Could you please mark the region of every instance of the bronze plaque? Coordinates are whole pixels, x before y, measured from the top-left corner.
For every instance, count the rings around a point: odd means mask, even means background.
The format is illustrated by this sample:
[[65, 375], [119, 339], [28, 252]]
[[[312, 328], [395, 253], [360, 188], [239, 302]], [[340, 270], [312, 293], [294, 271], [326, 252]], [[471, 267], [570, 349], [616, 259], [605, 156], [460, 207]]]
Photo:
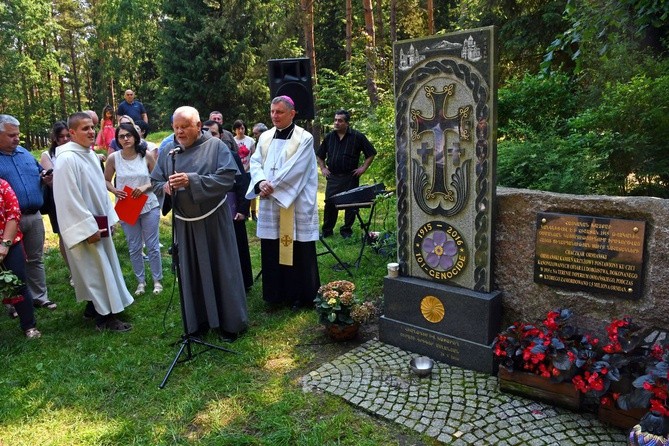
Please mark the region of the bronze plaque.
[[550, 285], [634, 299], [641, 297], [643, 283], [645, 221], [551, 213], [537, 213], [537, 222], [534, 282]]

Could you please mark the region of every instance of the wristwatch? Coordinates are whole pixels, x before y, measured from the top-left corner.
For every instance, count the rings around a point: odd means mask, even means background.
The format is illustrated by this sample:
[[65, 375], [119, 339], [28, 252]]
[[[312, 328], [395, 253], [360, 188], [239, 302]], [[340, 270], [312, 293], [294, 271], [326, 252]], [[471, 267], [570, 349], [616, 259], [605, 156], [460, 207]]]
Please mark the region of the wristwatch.
[[8, 247], [8, 248], [12, 246], [13, 242], [14, 241], [10, 240], [3, 239], [0, 243], [6, 247]]

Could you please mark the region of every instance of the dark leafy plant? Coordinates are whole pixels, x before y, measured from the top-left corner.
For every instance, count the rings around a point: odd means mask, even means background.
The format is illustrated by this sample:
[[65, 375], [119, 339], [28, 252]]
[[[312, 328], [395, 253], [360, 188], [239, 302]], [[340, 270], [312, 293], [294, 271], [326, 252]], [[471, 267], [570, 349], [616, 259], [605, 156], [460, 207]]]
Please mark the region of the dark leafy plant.
[[12, 305], [21, 301], [24, 297], [16, 295], [18, 288], [22, 285], [22, 281], [11, 270], [0, 267], [0, 295], [3, 304], [10, 304]]
[[575, 387], [583, 393], [591, 395], [601, 399], [600, 404], [610, 404], [618, 396], [615, 392], [609, 395], [612, 383], [620, 381], [623, 375], [628, 377], [637, 372], [639, 361], [643, 356], [641, 345], [643, 338], [638, 327], [632, 323], [631, 319], [627, 317], [622, 319], [614, 319], [606, 328], [608, 342], [600, 348], [590, 351], [588, 356], [578, 358], [576, 364], [580, 372], [571, 380]]
[[494, 353], [499, 359], [502, 366], [512, 370], [524, 371], [545, 377], [557, 382], [561, 382], [570, 379], [576, 372], [576, 359], [580, 356], [587, 356], [587, 351], [591, 350], [596, 340], [587, 336], [579, 335], [574, 327], [566, 323], [572, 316], [572, 312], [568, 309], [559, 309], [548, 313], [545, 319], [539, 325], [516, 322], [498, 335], [494, 343]]
[[620, 408], [625, 410], [633, 408], [648, 408], [651, 415], [643, 417], [640, 423], [643, 430], [652, 434], [666, 436], [669, 432], [669, 340], [665, 339], [653, 344], [651, 348], [647, 350], [647, 354], [642, 357], [642, 363], [645, 367], [645, 373], [634, 380], [633, 384], [634, 389], [630, 392], [617, 398], [617, 403]]

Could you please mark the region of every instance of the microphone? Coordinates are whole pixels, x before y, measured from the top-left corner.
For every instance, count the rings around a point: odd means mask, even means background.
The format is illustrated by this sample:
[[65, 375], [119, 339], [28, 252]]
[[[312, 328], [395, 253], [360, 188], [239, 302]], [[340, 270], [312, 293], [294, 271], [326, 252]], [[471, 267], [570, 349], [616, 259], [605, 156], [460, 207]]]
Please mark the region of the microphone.
[[182, 144], [176, 144], [175, 148], [169, 151], [169, 155], [172, 156], [182, 153], [185, 150]]

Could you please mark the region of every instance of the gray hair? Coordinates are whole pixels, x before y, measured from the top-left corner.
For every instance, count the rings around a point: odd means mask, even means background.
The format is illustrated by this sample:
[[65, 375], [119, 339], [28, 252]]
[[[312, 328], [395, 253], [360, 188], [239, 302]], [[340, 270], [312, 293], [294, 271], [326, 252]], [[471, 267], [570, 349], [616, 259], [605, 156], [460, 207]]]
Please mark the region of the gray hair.
[[194, 107], [188, 106], [181, 106], [176, 109], [173, 114], [174, 119], [178, 114], [185, 118], [191, 120], [191, 122], [196, 123], [200, 122], [200, 116], [198, 111]]
[[254, 124], [252, 131], [256, 131], [256, 129], [259, 133], [263, 133], [263, 132], [268, 130], [267, 126], [263, 123], [261, 122]]
[[18, 127], [19, 125], [20, 127], [20, 122], [14, 117], [10, 115], [2, 114], [0, 114], [0, 132], [5, 132], [5, 125], [9, 125]]

